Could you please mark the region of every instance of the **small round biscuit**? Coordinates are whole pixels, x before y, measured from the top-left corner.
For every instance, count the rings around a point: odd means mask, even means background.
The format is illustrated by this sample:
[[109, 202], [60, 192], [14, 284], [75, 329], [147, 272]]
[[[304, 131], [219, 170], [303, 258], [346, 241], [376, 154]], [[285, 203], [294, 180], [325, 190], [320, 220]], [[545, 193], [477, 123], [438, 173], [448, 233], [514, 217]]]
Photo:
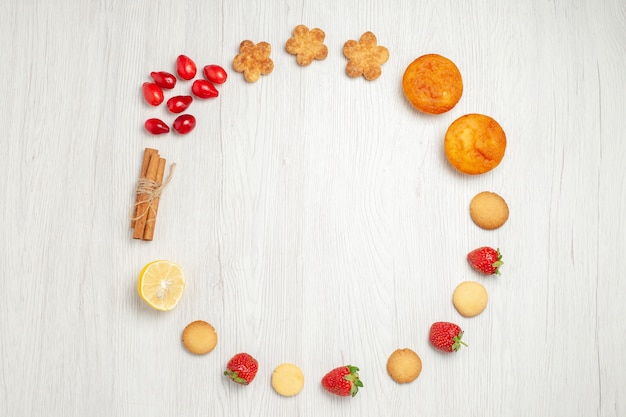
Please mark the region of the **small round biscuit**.
[[190, 352], [194, 354], [201, 355], [211, 352], [216, 346], [218, 337], [214, 327], [210, 324], [201, 320], [197, 320], [187, 325], [183, 331], [182, 336], [182, 342], [185, 348]]
[[296, 365], [289, 363], [283, 363], [275, 368], [272, 374], [271, 381], [272, 386], [277, 393], [283, 396], [295, 396], [302, 391], [304, 384], [304, 376], [301, 370]]
[[505, 200], [499, 195], [493, 192], [483, 191], [474, 196], [470, 203], [469, 209], [471, 218], [476, 225], [484, 229], [491, 230], [501, 227], [507, 220], [509, 216], [509, 209]]
[[471, 175], [484, 174], [499, 165], [504, 156], [507, 142], [505, 133], [496, 120], [486, 115], [473, 113], [464, 115], [453, 121], [446, 131], [444, 141], [444, 148], [445, 154], [450, 164], [460, 172]]
[[453, 296], [453, 303], [458, 312], [464, 317], [473, 317], [478, 315], [483, 312], [487, 305], [488, 301], [488, 295], [484, 286], [477, 282], [471, 281], [466, 281], [459, 284], [454, 291]]
[[413, 382], [420, 374], [422, 369], [422, 363], [420, 358], [413, 350], [406, 348], [402, 349], [398, 349], [393, 352], [388, 359], [387, 364], [387, 369], [388, 373], [393, 380], [400, 384]]

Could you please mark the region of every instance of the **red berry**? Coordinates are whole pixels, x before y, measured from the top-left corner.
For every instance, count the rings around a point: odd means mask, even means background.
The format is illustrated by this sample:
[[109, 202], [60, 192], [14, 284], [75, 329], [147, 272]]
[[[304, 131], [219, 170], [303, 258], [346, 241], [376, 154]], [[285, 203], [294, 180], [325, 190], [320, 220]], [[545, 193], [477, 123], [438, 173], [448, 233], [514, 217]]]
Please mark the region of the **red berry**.
[[196, 120], [194, 116], [189, 114], [184, 114], [177, 117], [173, 124], [173, 129], [180, 134], [186, 134], [190, 132], [194, 129], [196, 124]]
[[176, 62], [176, 70], [179, 76], [184, 80], [189, 80], [195, 77], [197, 72], [197, 68], [195, 62], [190, 58], [184, 55], [178, 55]]
[[477, 271], [487, 275], [500, 274], [499, 267], [503, 265], [502, 256], [499, 250], [484, 246], [476, 249], [467, 254], [467, 259], [471, 267]]
[[173, 74], [163, 71], [158, 72], [151, 72], [150, 75], [158, 86], [165, 89], [173, 89], [176, 84], [176, 78]]
[[256, 359], [247, 353], [238, 353], [231, 358], [227, 365], [227, 370], [223, 373], [233, 381], [239, 384], [246, 385], [250, 383], [255, 377], [258, 371], [258, 363]]
[[213, 98], [219, 95], [218, 91], [212, 83], [206, 80], [198, 79], [193, 82], [192, 87], [192, 93], [196, 96], [203, 99]]
[[150, 118], [145, 121], [144, 126], [147, 131], [152, 134], [157, 135], [167, 133], [170, 131], [170, 127], [161, 120], [157, 118]]
[[354, 397], [357, 393], [359, 388], [364, 386], [358, 375], [359, 368], [351, 365], [347, 365], [336, 368], [327, 373], [322, 379], [321, 383], [324, 389], [333, 394], [341, 396], [350, 396]]
[[467, 344], [461, 340], [463, 332], [459, 326], [453, 323], [445, 322], [436, 322], [431, 325], [429, 336], [429, 341], [433, 347], [444, 352], [456, 352], [462, 345], [467, 346]]
[[222, 84], [226, 81], [227, 77], [227, 73], [221, 66], [217, 65], [206, 65], [203, 70], [205, 78], [211, 82], [215, 84]]
[[186, 95], [187, 96], [176, 96], [169, 98], [166, 104], [170, 112], [175, 113], [181, 113], [187, 109], [194, 99], [190, 96]]
[[157, 106], [163, 102], [164, 98], [164, 94], [162, 89], [157, 84], [149, 82], [144, 82], [142, 86], [142, 91], [144, 98], [148, 104], [153, 106]]

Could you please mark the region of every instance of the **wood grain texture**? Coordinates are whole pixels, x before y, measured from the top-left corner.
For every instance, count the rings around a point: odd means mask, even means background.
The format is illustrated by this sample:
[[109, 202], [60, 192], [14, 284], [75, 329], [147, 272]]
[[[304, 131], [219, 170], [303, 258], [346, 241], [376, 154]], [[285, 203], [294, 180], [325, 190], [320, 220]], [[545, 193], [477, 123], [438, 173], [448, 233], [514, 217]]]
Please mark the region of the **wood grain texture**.
[[[626, 414], [626, 328], [623, 296], [626, 286], [619, 262], [626, 248], [625, 117], [626, 5], [620, 0], [493, 2], [485, 1], [242, 1], [62, 1], [8, 0], [0, 17], [0, 36], [5, 45], [0, 66], [1, 177], [0, 292], [0, 416], [147, 416], [192, 415], [273, 416], [439, 415], [522, 416], [622, 416]], [[185, 53], [202, 65], [217, 62], [230, 72], [218, 99], [194, 102], [190, 110], [199, 121], [190, 136], [149, 137], [142, 128], [148, 117], [174, 118], [143, 103], [139, 88], [153, 70], [173, 71], [175, 56]], [[470, 112], [490, 114], [507, 132], [508, 148], [502, 164], [489, 174], [471, 178], [452, 171], [443, 154], [442, 136], [453, 119]], [[404, 69], [416, 56], [433, 52], [452, 58], [463, 74], [465, 90], [459, 105], [438, 117], [418, 114], [403, 97], [400, 82]], [[133, 241], [127, 224], [144, 147], [155, 147], [177, 169], [160, 202], [158, 227], [153, 242]], [[164, 258], [180, 263], [187, 274], [188, 288], [176, 310], [166, 313], [152, 311], [136, 296], [136, 277], [145, 263]], [[372, 82], [346, 77], [342, 45], [370, 29], [391, 53], [380, 78]], [[229, 68], [242, 39], [271, 42], [275, 71], [251, 85]], [[328, 58], [302, 69], [283, 48], [297, 23], [325, 30]], [[487, 231], [475, 227], [468, 214], [469, 200], [483, 189], [498, 192], [509, 202], [511, 217], [502, 229]], [[331, 398], [318, 383], [332, 367], [350, 363], [360, 367], [365, 386], [355, 399]], [[464, 328], [469, 348], [453, 356], [442, 355], [427, 346], [427, 328], [436, 320], [456, 321]], [[461, 280], [481, 281], [491, 295], [487, 310], [477, 318], [461, 318], [451, 303], [452, 291]], [[215, 350], [202, 358], [188, 354], [179, 341], [185, 325], [199, 318], [213, 323], [220, 338]], [[419, 353], [425, 366], [417, 382], [396, 386], [385, 372], [387, 356], [405, 346]], [[501, 278], [483, 278], [472, 273], [464, 255], [478, 245], [500, 246], [505, 258]], [[294, 398], [279, 397], [270, 386], [271, 371], [282, 362], [296, 362], [305, 373], [305, 389]], [[234, 385], [221, 374], [229, 357], [246, 350], [260, 361], [258, 378], [248, 388]], [[189, 83], [179, 83], [172, 93], [186, 93]]]

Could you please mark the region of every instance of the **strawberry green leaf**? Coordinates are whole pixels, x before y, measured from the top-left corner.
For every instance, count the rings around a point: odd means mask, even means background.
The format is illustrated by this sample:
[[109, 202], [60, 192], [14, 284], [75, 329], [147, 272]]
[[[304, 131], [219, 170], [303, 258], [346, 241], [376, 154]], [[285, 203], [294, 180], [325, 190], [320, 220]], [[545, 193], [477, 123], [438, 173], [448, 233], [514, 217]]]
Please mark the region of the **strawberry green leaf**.
[[458, 351], [462, 345], [467, 347], [468, 345], [463, 341], [461, 339], [463, 335], [463, 332], [460, 332], [458, 335], [453, 338], [453, 342], [454, 342], [451, 348], [452, 348], [452, 351]]

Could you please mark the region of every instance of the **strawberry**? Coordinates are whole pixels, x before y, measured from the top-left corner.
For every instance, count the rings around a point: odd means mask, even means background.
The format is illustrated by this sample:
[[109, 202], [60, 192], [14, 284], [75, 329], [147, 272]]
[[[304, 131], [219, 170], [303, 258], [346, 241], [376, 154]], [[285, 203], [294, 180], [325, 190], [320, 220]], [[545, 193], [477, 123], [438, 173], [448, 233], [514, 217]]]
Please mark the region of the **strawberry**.
[[354, 397], [357, 393], [359, 387], [363, 387], [363, 384], [358, 375], [359, 368], [351, 365], [348, 365], [335, 368], [329, 372], [323, 377], [321, 382], [324, 389], [333, 394], [341, 396], [350, 396]]
[[502, 256], [499, 250], [484, 246], [476, 249], [467, 254], [467, 259], [472, 268], [486, 275], [500, 274], [499, 267], [503, 265]]
[[462, 345], [467, 346], [467, 344], [461, 340], [463, 332], [459, 326], [453, 323], [447, 322], [434, 322], [430, 328], [429, 339], [432, 346], [439, 350], [446, 352], [456, 352]]
[[233, 381], [239, 384], [246, 385], [250, 383], [256, 376], [258, 369], [258, 363], [256, 359], [247, 353], [238, 353], [231, 358], [227, 365], [227, 370], [223, 373]]

